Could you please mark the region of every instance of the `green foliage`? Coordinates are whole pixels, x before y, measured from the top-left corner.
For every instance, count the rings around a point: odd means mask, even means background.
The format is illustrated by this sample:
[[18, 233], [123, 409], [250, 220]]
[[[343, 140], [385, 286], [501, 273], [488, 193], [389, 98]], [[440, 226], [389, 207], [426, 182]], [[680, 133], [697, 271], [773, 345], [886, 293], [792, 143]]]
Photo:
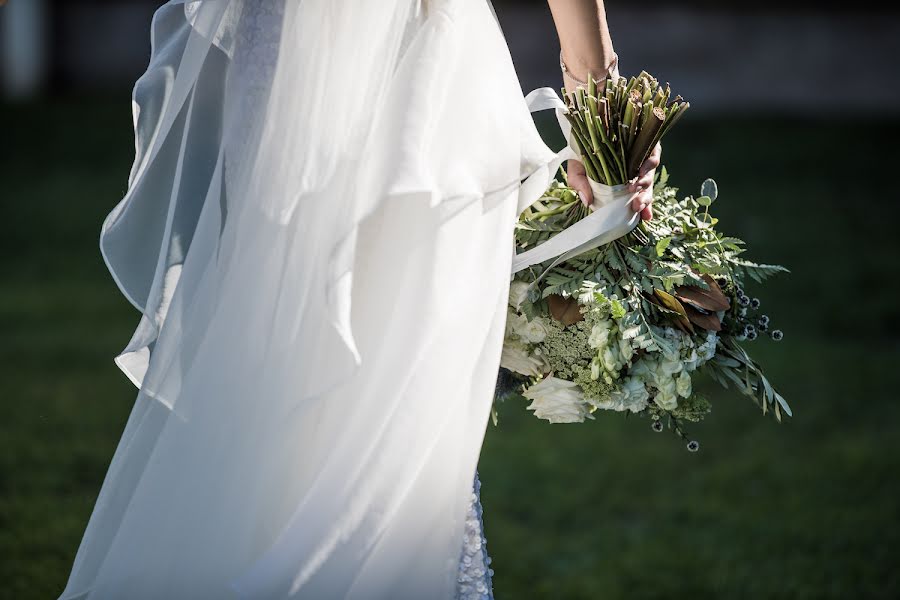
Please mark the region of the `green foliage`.
[[773, 387], [763, 373], [761, 368], [736, 341], [732, 336], [720, 338], [716, 356], [707, 365], [707, 372], [716, 381], [725, 387], [733, 386], [737, 390], [753, 399], [756, 404], [760, 406], [764, 414], [773, 409], [777, 421], [782, 421], [782, 412], [792, 417], [792, 412], [786, 401]]
[[[672, 355], [677, 352], [667, 331], [675, 326], [689, 332], [697, 347], [706, 340], [706, 321], [688, 314], [676, 296], [688, 286], [728, 299], [729, 309], [712, 314], [691, 304], [692, 312], [702, 311], [721, 326], [715, 357], [701, 368], [715, 380], [750, 396], [765, 414], [771, 411], [779, 421], [791, 412], [788, 405], [739, 343], [769, 330], [764, 325], [756, 331], [754, 316], [749, 314], [743, 286], [747, 278], [757, 282], [787, 270], [783, 266], [755, 263], [742, 256], [746, 249], [744, 240], [718, 232], [718, 220], [708, 211], [720, 194], [714, 179], [703, 181], [699, 196], [679, 196], [678, 189], [667, 184], [669, 175], [665, 167], [660, 168], [654, 190], [654, 219], [641, 222], [633, 231], [614, 241], [552, 266], [553, 260], [521, 272], [515, 278], [534, 284], [534, 296], [521, 309], [531, 318], [548, 314], [545, 299], [552, 295], [578, 298], [583, 305], [597, 300], [608, 304], [623, 338], [639, 351]], [[556, 181], [539, 201], [524, 212], [516, 228], [516, 239], [520, 251], [543, 242], [588, 214], [575, 191]], [[709, 403], [692, 395], [673, 410], [662, 411], [681, 436], [678, 420], [697, 421], [709, 411]], [[569, 327], [584, 329], [581, 323]]]

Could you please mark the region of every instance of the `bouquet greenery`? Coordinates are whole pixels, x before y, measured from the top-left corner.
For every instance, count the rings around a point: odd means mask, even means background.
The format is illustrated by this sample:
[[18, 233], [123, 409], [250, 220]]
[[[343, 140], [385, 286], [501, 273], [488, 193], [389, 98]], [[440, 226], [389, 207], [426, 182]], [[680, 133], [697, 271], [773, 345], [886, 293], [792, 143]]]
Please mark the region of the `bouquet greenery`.
[[[582, 422], [598, 409], [629, 412], [649, 416], [656, 432], [668, 427], [687, 441], [682, 422], [700, 420], [710, 411], [710, 401], [694, 391], [693, 380], [700, 372], [751, 397], [765, 413], [772, 412], [779, 421], [792, 411], [741, 344], [765, 335], [780, 341], [783, 335], [760, 310], [760, 301], [745, 293], [748, 280], [758, 282], [787, 269], [777, 265], [758, 264], [744, 258], [744, 241], [721, 234], [709, 209], [719, 193], [712, 178], [703, 182], [699, 196], [678, 197], [678, 190], [668, 185], [668, 173], [662, 167], [654, 186], [654, 217], [611, 242], [559, 260], [542, 262], [516, 272], [510, 286], [509, 306], [498, 386], [498, 399], [517, 389], [528, 400], [535, 415], [554, 423]], [[669, 125], [688, 106], [679, 99], [665, 109], [669, 91], [661, 92], [654, 79], [643, 76], [607, 85], [605, 95], [596, 101], [591, 89], [569, 95], [569, 118], [589, 176], [599, 176], [608, 184], [620, 183], [638, 167]], [[521, 214], [515, 232], [517, 251], [523, 252], [536, 247], [592, 213], [567, 184], [562, 170], [562, 181], [554, 181], [542, 197]], [[660, 127], [644, 115], [646, 103], [634, 105], [636, 98], [652, 98], [652, 113], [662, 112]], [[699, 442], [688, 440], [688, 450], [698, 450]], [[655, 131], [651, 137], [643, 128], [647, 122]], [[588, 124], [597, 104], [593, 131]], [[588, 137], [578, 132], [582, 120]], [[639, 113], [643, 122], [632, 129]]]

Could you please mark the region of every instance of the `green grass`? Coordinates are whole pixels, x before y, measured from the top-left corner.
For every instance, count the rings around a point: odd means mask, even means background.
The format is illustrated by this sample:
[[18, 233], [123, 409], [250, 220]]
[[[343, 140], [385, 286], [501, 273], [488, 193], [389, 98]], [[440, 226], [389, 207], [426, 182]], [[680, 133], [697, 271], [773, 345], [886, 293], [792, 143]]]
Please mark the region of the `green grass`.
[[[652, 434], [646, 421], [607, 413], [582, 426], [551, 426], [532, 417], [520, 399], [502, 405], [500, 426], [489, 428], [481, 462], [488, 547], [496, 568], [495, 588], [500, 598], [894, 598], [900, 590], [893, 554], [900, 545], [900, 484], [898, 478], [900, 326], [893, 224], [894, 199], [882, 170], [898, 163], [894, 143], [900, 124], [766, 120], [698, 121], [687, 118], [667, 139], [664, 155], [673, 183], [692, 193], [707, 175], [719, 181], [720, 198], [713, 207], [723, 230], [748, 240], [753, 259], [786, 264], [794, 273], [750, 290], [786, 335], [784, 342], [759, 341], [750, 346], [793, 406], [796, 417], [781, 425], [762, 415], [749, 400], [708, 385], [715, 409], [706, 422], [690, 430], [702, 443], [701, 453], [689, 454], [675, 436]], [[4, 233], [0, 238], [0, 385], [4, 418], [0, 422], [0, 577], [2, 598], [53, 598], [62, 590], [97, 492], [136, 393], [110, 360], [129, 339], [139, 317], [113, 285], [98, 253], [97, 237], [102, 219], [122, 195], [133, 156], [128, 97], [111, 100], [71, 100], [3, 108], [2, 201]]]

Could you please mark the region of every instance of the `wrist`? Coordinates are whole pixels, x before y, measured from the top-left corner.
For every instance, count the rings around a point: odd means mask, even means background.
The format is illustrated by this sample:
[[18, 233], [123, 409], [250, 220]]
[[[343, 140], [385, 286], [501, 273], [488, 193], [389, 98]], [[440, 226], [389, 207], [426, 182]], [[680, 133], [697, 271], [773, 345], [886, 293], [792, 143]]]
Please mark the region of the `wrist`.
[[562, 72], [564, 84], [567, 89], [573, 89], [576, 87], [586, 87], [589, 76], [597, 80], [604, 80], [608, 78], [616, 78], [619, 76], [618, 69], [618, 57], [616, 53], [612, 51], [612, 58], [604, 65], [599, 67], [593, 66], [585, 62], [576, 60], [572, 61], [566, 59], [561, 50], [560, 55], [560, 67]]

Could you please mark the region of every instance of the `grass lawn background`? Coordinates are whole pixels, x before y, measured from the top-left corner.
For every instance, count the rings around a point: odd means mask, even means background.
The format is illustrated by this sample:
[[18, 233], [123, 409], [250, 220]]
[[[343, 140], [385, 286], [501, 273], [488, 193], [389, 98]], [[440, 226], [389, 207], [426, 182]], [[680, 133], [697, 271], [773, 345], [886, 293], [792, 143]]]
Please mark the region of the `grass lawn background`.
[[[750, 347], [794, 408], [795, 418], [779, 425], [744, 398], [706, 382], [715, 409], [704, 424], [689, 429], [703, 446], [698, 454], [687, 453], [677, 437], [652, 433], [646, 420], [607, 413], [584, 425], [549, 425], [526, 413], [522, 399], [500, 406], [500, 427], [489, 426], [480, 466], [487, 535], [498, 598], [895, 598], [900, 591], [895, 555], [900, 544], [900, 420], [900, 334], [895, 235], [896, 194], [890, 180], [899, 158], [895, 145], [900, 123], [755, 119], [704, 121], [687, 117], [666, 140], [664, 158], [674, 184], [693, 194], [707, 175], [717, 179], [721, 196], [713, 208], [723, 230], [749, 241], [751, 259], [785, 264], [794, 272], [750, 289], [786, 336], [780, 344], [761, 339]], [[3, 106], [0, 182], [3, 234], [0, 238], [0, 537], [0, 598], [53, 599], [60, 593], [104, 475], [135, 396], [135, 389], [111, 362], [137, 325], [138, 315], [116, 289], [100, 257], [97, 242], [101, 221], [123, 194], [133, 156], [128, 95], [113, 99], [68, 99], [24, 106]]]

